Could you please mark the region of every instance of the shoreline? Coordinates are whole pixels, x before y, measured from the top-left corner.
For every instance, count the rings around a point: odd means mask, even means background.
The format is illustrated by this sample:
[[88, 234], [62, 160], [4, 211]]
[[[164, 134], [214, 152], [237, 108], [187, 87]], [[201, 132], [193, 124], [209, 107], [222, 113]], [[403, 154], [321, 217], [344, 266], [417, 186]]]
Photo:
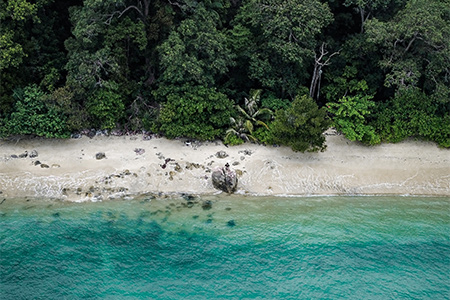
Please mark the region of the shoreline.
[[[438, 148], [434, 143], [410, 140], [395, 144], [383, 144], [375, 146], [366, 146], [348, 140], [332, 131], [326, 133], [327, 150], [317, 153], [297, 153], [286, 147], [277, 147], [249, 144], [228, 147], [219, 142], [200, 142], [183, 139], [171, 140], [140, 135], [130, 136], [102, 136], [63, 140], [36, 138], [14, 141], [0, 140], [0, 199], [29, 197], [60, 199], [70, 201], [96, 201], [126, 197], [153, 196], [179, 196], [185, 195], [210, 196], [221, 194], [212, 186], [211, 171], [228, 163], [237, 172], [239, 181], [236, 195], [294, 197], [311, 196], [427, 196], [450, 197], [450, 150]], [[106, 157], [99, 159], [95, 158], [98, 153], [104, 153]], [[35, 149], [37, 157], [29, 157]]]

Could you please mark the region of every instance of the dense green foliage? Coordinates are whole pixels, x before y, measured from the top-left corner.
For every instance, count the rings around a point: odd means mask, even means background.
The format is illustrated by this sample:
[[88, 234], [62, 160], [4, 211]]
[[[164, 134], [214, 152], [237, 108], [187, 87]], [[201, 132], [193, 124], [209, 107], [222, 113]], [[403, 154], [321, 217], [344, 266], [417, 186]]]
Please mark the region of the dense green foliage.
[[204, 140], [211, 140], [223, 135], [225, 126], [227, 126], [229, 121], [231, 109], [231, 103], [225, 94], [218, 92], [213, 88], [207, 88], [203, 86], [186, 86], [176, 93], [170, 93], [167, 97], [167, 102], [162, 106], [159, 117], [160, 129], [167, 137], [172, 138], [181, 136], [194, 138]]
[[184, 137], [209, 140], [219, 138], [232, 145], [249, 141], [270, 144], [277, 143], [290, 145], [296, 150], [321, 150], [325, 146], [321, 134], [329, 122], [350, 139], [372, 145], [382, 142], [397, 142], [410, 137], [434, 141], [445, 148], [450, 146], [450, 0], [205, 0], [70, 0], [66, 1], [46, 0], [0, 0], [0, 135], [27, 134], [50, 137], [67, 137], [71, 133], [91, 128], [106, 129], [145, 130], [163, 134], [169, 138]]
[[418, 90], [408, 90], [395, 97], [390, 101], [379, 106], [376, 120], [374, 123], [383, 140], [390, 142], [397, 142], [411, 136], [421, 137], [427, 140], [435, 141], [440, 145], [444, 147], [450, 147], [450, 116], [447, 112], [444, 116], [439, 116], [439, 104], [435, 103], [431, 97]]
[[326, 116], [325, 108], [319, 108], [312, 98], [305, 96], [297, 97], [295, 99], [289, 109], [277, 111], [272, 130], [273, 138], [274, 142], [281, 144], [290, 146], [295, 151], [322, 151], [326, 149], [325, 138], [322, 133], [329, 127], [330, 123]]
[[327, 104], [328, 111], [333, 115], [333, 124], [336, 129], [344, 134], [349, 140], [356, 141], [361, 141], [371, 145], [379, 143], [380, 139], [373, 126], [369, 124], [369, 118], [376, 104], [372, 101], [373, 95], [368, 94], [368, 87], [365, 80], [359, 81], [353, 78], [356, 74], [356, 69], [347, 67], [342, 77], [334, 78], [332, 83], [327, 87], [327, 97], [331, 100], [338, 99], [338, 102], [331, 102]]
[[10, 134], [25, 135], [29, 135], [27, 134], [49, 137], [68, 137], [69, 133], [66, 126], [66, 116], [56, 108], [46, 101], [48, 97], [35, 85], [31, 85], [23, 90], [16, 90], [14, 95], [17, 100], [11, 114], [6, 120], [4, 130]]

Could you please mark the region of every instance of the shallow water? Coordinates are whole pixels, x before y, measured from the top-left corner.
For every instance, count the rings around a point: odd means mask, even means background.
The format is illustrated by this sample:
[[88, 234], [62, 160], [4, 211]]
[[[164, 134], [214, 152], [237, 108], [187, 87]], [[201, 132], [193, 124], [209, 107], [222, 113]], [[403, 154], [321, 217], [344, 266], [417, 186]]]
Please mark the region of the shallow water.
[[38, 199], [9, 199], [0, 204], [0, 299], [287, 299], [450, 299], [450, 198], [394, 197], [336, 197], [284, 198], [228, 196], [191, 199], [147, 199], [121, 200], [92, 203], [73, 203]]

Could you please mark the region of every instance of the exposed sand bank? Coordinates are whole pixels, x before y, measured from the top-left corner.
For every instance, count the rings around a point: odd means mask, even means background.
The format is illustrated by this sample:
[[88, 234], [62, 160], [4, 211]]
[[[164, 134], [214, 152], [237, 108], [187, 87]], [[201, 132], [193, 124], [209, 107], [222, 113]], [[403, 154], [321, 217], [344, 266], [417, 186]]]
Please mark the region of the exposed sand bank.
[[[347, 140], [341, 135], [327, 135], [327, 151], [320, 153], [296, 153], [285, 147], [276, 147], [247, 144], [228, 148], [219, 142], [187, 143], [183, 140], [168, 140], [161, 137], [145, 141], [141, 135], [136, 136], [83, 138], [63, 140], [30, 139], [15, 141], [0, 141], [0, 199], [12, 197], [47, 197], [71, 200], [102, 199], [147, 193], [165, 193], [213, 194], [219, 192], [212, 187], [211, 170], [228, 162], [239, 174], [238, 193], [262, 195], [337, 195], [384, 194], [450, 196], [450, 150], [441, 149], [432, 143], [412, 141], [368, 147]], [[38, 157], [12, 158], [11, 155], [17, 155], [37, 150]], [[222, 150], [229, 155], [225, 158], [216, 158], [216, 153]], [[97, 161], [95, 154], [104, 151], [106, 158]], [[171, 158], [164, 168], [165, 160]]]

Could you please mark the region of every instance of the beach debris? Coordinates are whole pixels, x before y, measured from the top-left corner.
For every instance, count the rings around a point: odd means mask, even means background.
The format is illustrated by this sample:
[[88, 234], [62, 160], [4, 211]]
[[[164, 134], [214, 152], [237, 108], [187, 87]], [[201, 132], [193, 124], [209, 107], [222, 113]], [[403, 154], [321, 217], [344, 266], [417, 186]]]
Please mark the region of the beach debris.
[[201, 165], [196, 163], [187, 163], [185, 168], [189, 170], [191, 170], [195, 168], [197, 169], [202, 167], [203, 168], [205, 167]]
[[158, 159], [165, 159], [164, 155], [160, 152], [156, 153], [156, 154], [158, 157]]
[[182, 167], [177, 163], [175, 163], [175, 165], [174, 170], [178, 172], [182, 172]]
[[166, 168], [168, 163], [172, 161], [176, 161], [175, 160], [170, 158], [166, 158], [164, 164], [160, 164], [161, 168], [164, 169]]
[[236, 174], [237, 173], [229, 168], [229, 164], [227, 163], [224, 167], [215, 169], [212, 174], [212, 181], [214, 188], [230, 194], [236, 191], [237, 187], [238, 180]]
[[222, 151], [218, 151], [216, 154], [216, 157], [220, 159], [221, 159], [225, 158], [229, 156], [225, 151], [221, 150]]
[[32, 158], [34, 158], [38, 156], [38, 154], [37, 150], [33, 149], [35, 150], [33, 150], [29, 153], [29, 157]]
[[134, 151], [136, 154], [137, 155], [141, 155], [145, 153], [145, 149], [141, 148], [135, 148]]
[[100, 160], [106, 158], [106, 156], [104, 152], [97, 152], [95, 156], [97, 160]]

